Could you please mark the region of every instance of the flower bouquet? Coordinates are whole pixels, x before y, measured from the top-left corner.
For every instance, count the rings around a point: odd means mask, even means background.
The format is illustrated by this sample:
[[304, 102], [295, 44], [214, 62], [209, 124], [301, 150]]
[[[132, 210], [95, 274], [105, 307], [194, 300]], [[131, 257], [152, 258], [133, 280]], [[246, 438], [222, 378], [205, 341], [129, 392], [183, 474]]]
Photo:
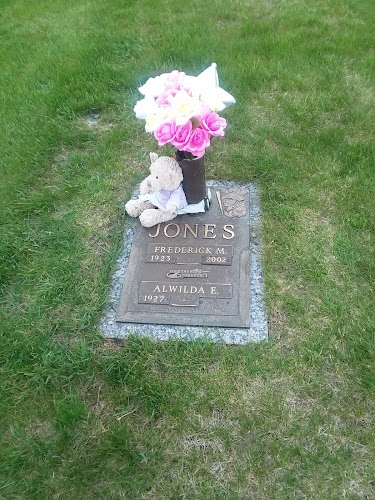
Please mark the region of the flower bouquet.
[[138, 89], [145, 96], [135, 104], [134, 111], [138, 119], [144, 119], [146, 132], [153, 133], [160, 147], [168, 143], [177, 148], [176, 156], [178, 160], [199, 158], [210, 144], [211, 137], [222, 136], [228, 122], [217, 114], [235, 101], [234, 97], [219, 87], [219, 82], [215, 62], [212, 65], [196, 77], [175, 70], [169, 73], [165, 73], [153, 78], [149, 78], [145, 84]]
[[196, 77], [175, 70], [147, 80], [145, 84], [138, 89], [145, 97], [136, 103], [134, 110], [137, 118], [145, 120], [145, 132], [153, 133], [160, 147], [169, 144], [177, 148], [175, 156], [183, 172], [183, 188], [189, 204], [195, 204], [207, 198], [206, 193], [204, 162], [204, 155], [206, 148], [210, 146], [211, 137], [224, 136], [227, 121], [217, 114], [231, 104], [236, 102], [234, 97], [220, 87], [215, 62]]

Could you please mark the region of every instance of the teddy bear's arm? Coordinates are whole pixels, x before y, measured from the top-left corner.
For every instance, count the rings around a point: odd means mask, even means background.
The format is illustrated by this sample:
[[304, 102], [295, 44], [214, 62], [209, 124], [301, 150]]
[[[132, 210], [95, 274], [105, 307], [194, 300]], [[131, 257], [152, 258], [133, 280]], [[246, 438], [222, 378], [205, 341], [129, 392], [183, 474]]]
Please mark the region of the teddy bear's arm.
[[150, 209], [154, 207], [151, 203], [143, 202], [140, 200], [130, 200], [125, 204], [125, 209], [129, 216], [134, 217], [138, 217], [141, 213], [147, 209]]
[[151, 227], [157, 224], [171, 220], [175, 218], [176, 212], [164, 211], [157, 209], [148, 209], [141, 213], [139, 219], [143, 227]]
[[140, 185], [140, 194], [143, 195], [148, 194], [151, 190], [150, 186], [149, 185], [148, 178], [147, 178], [143, 180]]
[[180, 197], [179, 188], [171, 193], [171, 195], [165, 207], [168, 211], [177, 212], [180, 207]]

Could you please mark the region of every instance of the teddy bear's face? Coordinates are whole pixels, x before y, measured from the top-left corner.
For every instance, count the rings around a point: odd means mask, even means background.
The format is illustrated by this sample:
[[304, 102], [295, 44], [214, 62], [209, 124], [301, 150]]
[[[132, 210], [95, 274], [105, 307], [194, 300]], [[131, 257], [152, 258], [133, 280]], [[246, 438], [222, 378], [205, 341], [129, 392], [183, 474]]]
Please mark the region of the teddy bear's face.
[[183, 179], [182, 171], [177, 162], [171, 158], [161, 157], [152, 163], [150, 169], [151, 174], [147, 178], [147, 184], [151, 189], [153, 191], [159, 191], [164, 190], [173, 191], [179, 187]]

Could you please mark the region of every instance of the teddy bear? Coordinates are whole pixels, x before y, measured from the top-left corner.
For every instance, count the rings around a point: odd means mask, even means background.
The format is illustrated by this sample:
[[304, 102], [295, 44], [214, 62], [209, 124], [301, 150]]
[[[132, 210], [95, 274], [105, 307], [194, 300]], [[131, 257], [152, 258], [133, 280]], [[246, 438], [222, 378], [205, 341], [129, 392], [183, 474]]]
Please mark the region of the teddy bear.
[[140, 195], [137, 200], [130, 200], [126, 203], [125, 208], [129, 216], [134, 217], [138, 217], [143, 227], [151, 227], [159, 223], [166, 222], [176, 217], [177, 213], [185, 208], [188, 204], [181, 184], [183, 179], [182, 171], [177, 161], [171, 157], [159, 156], [155, 153], [150, 153], [151, 164], [150, 169], [151, 174], [140, 183]]

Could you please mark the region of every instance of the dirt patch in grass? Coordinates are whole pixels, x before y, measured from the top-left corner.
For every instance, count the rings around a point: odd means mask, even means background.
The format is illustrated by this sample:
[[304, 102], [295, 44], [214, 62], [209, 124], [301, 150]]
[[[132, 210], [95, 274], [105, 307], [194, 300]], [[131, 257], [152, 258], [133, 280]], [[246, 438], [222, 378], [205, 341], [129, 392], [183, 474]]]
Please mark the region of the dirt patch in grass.
[[30, 422], [26, 430], [26, 434], [30, 437], [34, 437], [45, 440], [57, 439], [58, 435], [57, 431], [53, 428], [51, 423], [48, 421], [35, 420], [35, 421]]
[[290, 388], [288, 388], [283, 398], [283, 405], [288, 414], [291, 420], [295, 414], [303, 415], [305, 419], [307, 414], [308, 414], [316, 408], [316, 400], [305, 395], [301, 396]]
[[238, 398], [242, 401], [246, 408], [251, 409], [255, 401], [259, 399], [263, 393], [265, 388], [268, 383], [264, 378], [260, 377], [255, 377], [246, 384], [242, 381], [238, 381], [237, 389], [238, 393], [233, 396], [233, 405]]
[[124, 348], [126, 345], [126, 341], [119, 339], [103, 339], [103, 341], [97, 346], [96, 351], [99, 353], [117, 352]]
[[343, 271], [339, 268], [337, 258], [334, 251], [334, 246], [336, 238], [336, 230], [334, 226], [330, 221], [328, 216], [320, 212], [315, 211], [311, 209], [305, 209], [301, 211], [300, 218], [303, 235], [301, 239], [307, 247], [310, 246], [312, 252], [316, 255], [322, 253], [328, 279], [332, 280], [339, 288], [343, 283], [341, 276]]
[[102, 119], [101, 119], [99, 114], [92, 114], [94, 115], [82, 116], [77, 118], [77, 123], [83, 128], [99, 132], [107, 132], [115, 127], [115, 123], [106, 122]]
[[52, 165], [52, 168], [57, 168], [61, 165], [65, 163], [66, 163], [67, 160], [69, 155], [69, 151], [67, 147], [63, 146], [59, 152], [55, 155], [54, 161]]
[[96, 250], [95, 242], [99, 239], [106, 239], [110, 230], [111, 230], [112, 226], [110, 214], [108, 212], [105, 207], [95, 207], [90, 210], [85, 214], [80, 217], [80, 224], [87, 230], [89, 243], [94, 245], [91, 247], [95, 254]]
[[192, 417], [197, 419], [198, 423], [202, 430], [222, 429], [227, 431], [234, 436], [238, 434], [240, 426], [239, 422], [235, 419], [225, 415], [222, 411], [214, 409], [211, 416], [204, 416], [200, 414], [195, 415]]
[[285, 331], [292, 335], [295, 330], [288, 326], [288, 311], [286, 307], [280, 302], [279, 308], [274, 303], [271, 307], [269, 311], [269, 321], [268, 319], [269, 327], [269, 332], [270, 338], [277, 338], [279, 341]]
[[359, 99], [365, 105], [373, 108], [375, 104], [375, 98], [374, 89], [369, 80], [363, 75], [357, 72], [347, 70], [345, 73], [345, 79], [346, 83], [349, 88], [350, 92], [355, 94]]
[[181, 440], [182, 448], [188, 453], [194, 451], [201, 451], [204, 453], [209, 450], [212, 452], [216, 452], [223, 453], [224, 449], [224, 446], [221, 440], [217, 438], [204, 438], [196, 435], [192, 435], [186, 437]]

